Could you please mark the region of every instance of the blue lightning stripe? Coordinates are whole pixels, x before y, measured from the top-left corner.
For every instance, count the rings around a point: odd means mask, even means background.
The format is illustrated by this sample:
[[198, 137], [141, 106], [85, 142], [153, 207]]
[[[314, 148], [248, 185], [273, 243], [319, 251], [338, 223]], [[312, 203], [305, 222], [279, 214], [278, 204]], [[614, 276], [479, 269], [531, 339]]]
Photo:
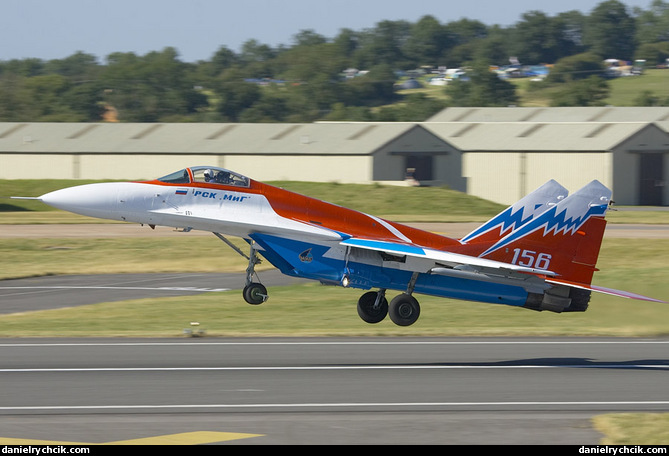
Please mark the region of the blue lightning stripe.
[[517, 229], [527, 223], [550, 207], [555, 205], [566, 198], [569, 193], [567, 189], [562, 186], [554, 180], [549, 181], [502, 212], [471, 233], [462, 238], [461, 242], [469, 242], [487, 233], [499, 228], [501, 234]]
[[524, 207], [514, 213], [513, 211], [513, 207], [509, 207], [509, 208], [462, 239], [461, 240], [462, 242], [466, 242], [476, 237], [497, 227], [501, 227], [501, 231], [502, 233], [508, 230], [509, 228], [514, 229], [519, 226], [523, 225], [533, 218], [533, 213], [523, 219]]
[[542, 214], [533, 221], [516, 230], [504, 238], [480, 255], [482, 257], [508, 245], [530, 234], [543, 228], [543, 237], [552, 232], [555, 235], [561, 232], [574, 234], [591, 216], [601, 216], [605, 214], [608, 204], [603, 204], [599, 205], [590, 205], [584, 215], [576, 217], [567, 217], [568, 208], [566, 207], [557, 214], [559, 206], [555, 206]]

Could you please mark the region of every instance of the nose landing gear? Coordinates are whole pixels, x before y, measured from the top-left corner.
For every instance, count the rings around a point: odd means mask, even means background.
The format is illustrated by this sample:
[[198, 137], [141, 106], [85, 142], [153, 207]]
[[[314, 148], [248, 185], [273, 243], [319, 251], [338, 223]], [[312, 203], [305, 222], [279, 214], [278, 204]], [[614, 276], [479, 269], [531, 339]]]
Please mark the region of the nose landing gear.
[[214, 232], [217, 237], [224, 242], [239, 254], [249, 261], [246, 271], [246, 283], [243, 292], [243, 296], [246, 302], [253, 305], [263, 304], [269, 297], [266, 287], [260, 283], [253, 281], [255, 266], [261, 262], [261, 261], [257, 254], [257, 249], [254, 242], [251, 242], [250, 249], [250, 253], [248, 256], [221, 234]]
[[254, 243], [251, 243], [249, 259], [249, 263], [246, 272], [246, 285], [243, 291], [243, 296], [247, 303], [254, 305], [257, 305], [263, 303], [268, 299], [268, 295], [266, 287], [260, 283], [253, 282], [254, 271], [255, 265], [260, 263], [261, 261], [258, 257], [256, 248]]

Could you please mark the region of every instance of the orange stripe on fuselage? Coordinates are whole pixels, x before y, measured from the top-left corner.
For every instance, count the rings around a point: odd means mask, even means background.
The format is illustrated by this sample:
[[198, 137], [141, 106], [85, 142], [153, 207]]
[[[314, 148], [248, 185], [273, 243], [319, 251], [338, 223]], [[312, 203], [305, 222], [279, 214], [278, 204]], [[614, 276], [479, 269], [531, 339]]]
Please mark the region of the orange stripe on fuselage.
[[[265, 196], [270, 205], [277, 214], [285, 218], [325, 228], [352, 236], [396, 242], [406, 242], [374, 218], [354, 210], [256, 181], [250, 179], [250, 187], [241, 187], [229, 185], [193, 182], [185, 184], [168, 183], [156, 180], [142, 183], [171, 187], [188, 188], [199, 188], [218, 189], [253, 194], [259, 194]], [[457, 240], [426, 231], [384, 220], [383, 221], [397, 230], [414, 244], [433, 249], [444, 249], [450, 246], [460, 246]]]
[[[390, 241], [395, 242], [406, 242], [374, 218], [358, 211], [292, 192], [266, 184], [254, 182], [265, 196], [274, 210], [283, 217], [323, 227], [357, 237]], [[400, 224], [383, 220], [415, 244], [428, 248], [439, 249], [454, 245], [460, 245], [457, 240]]]

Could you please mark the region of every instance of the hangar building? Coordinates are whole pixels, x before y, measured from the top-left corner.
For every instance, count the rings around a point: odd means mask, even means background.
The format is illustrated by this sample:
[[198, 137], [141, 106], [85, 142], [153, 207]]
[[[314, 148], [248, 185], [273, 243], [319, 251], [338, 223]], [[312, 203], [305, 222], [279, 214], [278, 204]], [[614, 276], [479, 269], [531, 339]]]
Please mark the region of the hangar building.
[[[512, 203], [553, 177], [573, 192], [595, 178], [612, 189], [616, 203], [623, 205], [669, 205], [669, 189], [665, 184], [669, 171], [669, 160], [664, 159], [669, 152], [669, 107], [653, 108], [576, 107], [572, 108], [449, 108], [432, 117], [423, 125], [463, 153], [463, 176], [467, 178], [467, 192], [503, 203]], [[496, 195], [494, 199], [484, 195]]]
[[259, 180], [296, 180], [330, 182], [403, 182], [409, 169], [415, 170], [413, 176], [423, 185], [443, 185], [500, 203], [510, 204], [552, 177], [573, 191], [595, 178], [613, 189], [615, 202], [622, 205], [669, 205], [669, 189], [665, 184], [669, 169], [669, 108], [448, 108], [424, 122], [404, 123], [362, 123], [328, 122], [305, 124], [247, 124], [183, 123], [179, 124], [97, 123], [0, 123], [0, 179], [62, 178], [67, 179], [153, 179], [187, 166], [208, 165], [225, 167]]
[[188, 166], [212, 164], [236, 171], [258, 180], [292, 180], [354, 183], [378, 181], [404, 181], [407, 167], [415, 167], [426, 157], [430, 157], [431, 167], [421, 167], [421, 178], [427, 183], [446, 183], [454, 189], [466, 191], [465, 181], [461, 174], [461, 153], [418, 123], [217, 124], [213, 123], [178, 124], [112, 123], [81, 124], [73, 123], [0, 123], [0, 178], [133, 179], [152, 179]]

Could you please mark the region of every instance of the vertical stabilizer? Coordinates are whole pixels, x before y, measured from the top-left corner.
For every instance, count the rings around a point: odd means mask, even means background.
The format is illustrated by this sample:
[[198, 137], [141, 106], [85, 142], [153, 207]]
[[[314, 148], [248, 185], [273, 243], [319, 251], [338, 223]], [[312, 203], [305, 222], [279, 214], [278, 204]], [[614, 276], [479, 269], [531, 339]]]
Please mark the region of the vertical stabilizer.
[[532, 220], [539, 215], [549, 209], [568, 196], [569, 191], [553, 179], [546, 183], [511, 206], [500, 213], [490, 220], [461, 239], [461, 243], [488, 242], [494, 242], [501, 239], [506, 235]]
[[556, 273], [560, 279], [586, 284], [591, 283], [603, 236], [606, 223], [604, 217], [611, 201], [611, 191], [598, 181], [592, 182], [505, 236], [486, 250], [479, 256], [509, 263], [546, 270]]

